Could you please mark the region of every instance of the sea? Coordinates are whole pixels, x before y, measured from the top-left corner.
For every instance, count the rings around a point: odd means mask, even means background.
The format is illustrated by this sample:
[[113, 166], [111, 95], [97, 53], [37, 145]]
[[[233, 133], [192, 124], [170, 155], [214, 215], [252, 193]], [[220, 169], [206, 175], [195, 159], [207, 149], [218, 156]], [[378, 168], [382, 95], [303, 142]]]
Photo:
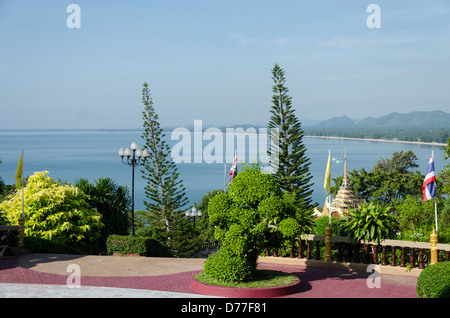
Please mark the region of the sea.
[[[23, 154], [23, 176], [28, 176], [37, 171], [48, 171], [51, 178], [74, 184], [77, 179], [84, 178], [93, 183], [99, 178], [108, 177], [114, 180], [116, 184], [128, 186], [131, 193], [132, 167], [124, 164], [118, 153], [121, 147], [129, 147], [133, 141], [141, 148], [145, 143], [142, 137], [142, 131], [109, 131], [0, 131], [0, 177], [7, 184], [15, 184], [15, 175], [22, 150]], [[344, 170], [344, 154], [346, 149], [348, 170], [365, 168], [369, 172], [380, 158], [390, 159], [395, 152], [412, 150], [418, 158], [417, 162], [419, 171], [425, 174], [430, 156], [434, 152], [436, 172], [444, 168], [446, 163], [444, 159], [445, 154], [443, 145], [326, 138], [304, 137], [303, 142], [306, 148], [306, 155], [310, 160], [310, 172], [313, 177], [313, 201], [322, 205], [325, 199], [323, 186], [329, 150], [332, 158], [331, 177], [335, 178], [342, 175]], [[217, 155], [215, 161], [211, 162], [211, 155], [221, 153], [220, 149], [211, 150], [214, 138], [191, 135], [188, 143], [180, 138], [167, 131], [164, 137], [172, 150], [185, 147], [179, 154], [189, 154], [186, 147], [191, 147], [191, 158], [176, 164], [184, 185], [189, 204], [199, 203], [203, 196], [212, 190], [223, 189], [229, 183], [229, 173], [235, 154], [220, 159]], [[142, 166], [135, 169], [135, 210], [144, 210], [145, 192], [146, 181], [142, 177]], [[243, 152], [237, 153], [237, 167], [238, 173], [244, 163], [254, 161], [249, 140], [243, 156]], [[224, 133], [222, 145], [225, 154], [227, 140]], [[206, 153], [210, 153], [209, 159], [205, 154]], [[236, 138], [236, 148], [239, 143]], [[200, 157], [196, 157], [196, 150]], [[421, 194], [421, 189], [416, 190]]]

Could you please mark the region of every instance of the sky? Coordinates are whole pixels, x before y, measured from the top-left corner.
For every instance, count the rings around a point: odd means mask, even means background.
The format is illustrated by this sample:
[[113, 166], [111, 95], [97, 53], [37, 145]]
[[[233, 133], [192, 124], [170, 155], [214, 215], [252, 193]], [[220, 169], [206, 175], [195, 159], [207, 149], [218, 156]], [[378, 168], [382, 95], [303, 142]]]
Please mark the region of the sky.
[[[142, 84], [147, 81], [161, 126], [188, 127], [196, 120], [202, 120], [204, 125], [266, 124], [270, 116], [272, 89], [271, 69], [277, 62], [284, 70], [288, 89], [297, 115], [301, 122], [326, 119], [345, 115], [355, 119], [380, 116], [395, 112], [443, 110], [450, 113], [450, 0], [421, 1], [353, 0], [292, 1], [240, 0], [139, 0], [122, 1], [62, 0], [22, 1], [0, 0], [0, 129], [140, 129], [142, 125]], [[75, 11], [66, 10], [71, 3], [80, 7], [79, 20], [73, 19]], [[371, 3], [379, 6], [379, 18], [370, 15], [376, 12], [366, 10]], [[379, 23], [380, 28], [369, 28], [368, 20]], [[80, 22], [79, 27], [69, 28], [67, 18], [72, 22]]]

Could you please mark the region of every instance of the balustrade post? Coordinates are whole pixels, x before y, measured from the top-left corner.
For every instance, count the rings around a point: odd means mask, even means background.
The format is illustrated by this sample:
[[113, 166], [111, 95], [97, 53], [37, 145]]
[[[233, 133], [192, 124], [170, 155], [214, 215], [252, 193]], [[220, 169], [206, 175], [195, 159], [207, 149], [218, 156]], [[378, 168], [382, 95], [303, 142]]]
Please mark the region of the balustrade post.
[[315, 258], [316, 260], [320, 260], [320, 241], [315, 241], [316, 248], [315, 253]]
[[345, 260], [347, 262], [351, 262], [352, 258], [352, 246], [349, 242], [347, 245], [347, 254]]
[[296, 257], [300, 258], [303, 258], [303, 246], [302, 241], [300, 238], [298, 241], [299, 246], [298, 244], [298, 256]]
[[431, 249], [431, 260], [430, 265], [432, 265], [438, 262], [438, 252], [437, 248], [438, 236], [436, 233], [435, 229], [433, 228], [432, 234], [430, 235]]
[[360, 244], [357, 243], [356, 245], [355, 254], [355, 263], [360, 263]]
[[401, 249], [401, 260], [400, 267], [406, 267], [405, 260], [405, 247], [402, 246]]
[[446, 262], [448, 262], [449, 261], [450, 251], [445, 251], [446, 257]]
[[419, 248], [418, 266], [419, 269], [424, 269], [423, 251], [423, 249], [421, 248]]
[[269, 251], [268, 247], [265, 247], [265, 256], [269, 256]]
[[410, 267], [413, 268], [414, 268], [414, 249], [415, 251], [414, 247], [410, 247]]
[[291, 247], [290, 256], [288, 257], [293, 258], [294, 258], [294, 245], [295, 247], [294, 242], [294, 240], [291, 240]]
[[343, 258], [342, 251], [342, 244], [344, 243], [340, 242], [336, 245], [338, 245], [338, 248], [337, 261], [342, 262]]
[[328, 223], [325, 229], [325, 245], [324, 262], [329, 263], [330, 263], [332, 259], [331, 250], [331, 238], [332, 230], [330, 224]]
[[386, 252], [386, 250], [387, 246], [382, 246], [382, 262], [381, 264], [385, 266], [387, 265]]
[[374, 264], [378, 264], [377, 253], [377, 245], [375, 244], [372, 245], [373, 255], [373, 262]]
[[274, 248], [273, 253], [273, 257], [278, 257], [278, 248]]
[[364, 264], [368, 264], [369, 262], [369, 246], [368, 244], [364, 244], [364, 255], [363, 262]]
[[311, 259], [312, 258], [311, 253], [311, 241], [309, 240], [307, 240], [307, 248], [306, 257], [307, 259]]
[[391, 257], [391, 266], [396, 266], [396, 247], [394, 246], [390, 247], [392, 248]]

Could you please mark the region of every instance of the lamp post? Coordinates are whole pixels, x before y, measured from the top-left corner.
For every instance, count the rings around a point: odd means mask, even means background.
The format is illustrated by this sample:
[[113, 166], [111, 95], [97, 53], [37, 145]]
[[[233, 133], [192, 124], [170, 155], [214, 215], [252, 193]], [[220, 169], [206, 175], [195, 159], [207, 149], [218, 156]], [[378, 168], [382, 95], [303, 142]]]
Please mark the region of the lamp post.
[[202, 215], [202, 213], [199, 209], [197, 212], [197, 210], [194, 206], [191, 211], [189, 210], [186, 211], [185, 214], [188, 217], [193, 217], [194, 225], [194, 254], [195, 252], [195, 220], [196, 216], [201, 217]]
[[[133, 142], [130, 146], [125, 149], [122, 147], [119, 151], [119, 155], [122, 159], [122, 163], [123, 163], [132, 167], [132, 197], [131, 220], [131, 236], [134, 236], [134, 171], [135, 167], [140, 165], [144, 165], [146, 160], [150, 155], [147, 149], [142, 150], [138, 148], [136, 142]], [[126, 160], [123, 158], [126, 157]]]

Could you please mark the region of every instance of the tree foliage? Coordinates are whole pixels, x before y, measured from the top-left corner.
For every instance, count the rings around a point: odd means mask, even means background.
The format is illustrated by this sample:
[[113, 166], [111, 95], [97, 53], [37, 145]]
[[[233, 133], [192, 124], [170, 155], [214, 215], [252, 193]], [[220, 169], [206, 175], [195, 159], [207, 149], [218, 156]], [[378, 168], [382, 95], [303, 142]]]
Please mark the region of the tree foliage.
[[[419, 166], [414, 162], [418, 159], [413, 152], [409, 150], [406, 153], [402, 151], [398, 152], [394, 152], [392, 158], [388, 159], [381, 158], [375, 165], [373, 169], [369, 172], [363, 168], [359, 170], [354, 169], [348, 173], [349, 182], [355, 193], [361, 197], [365, 201], [377, 201], [378, 204], [390, 205], [398, 200], [403, 200], [409, 195], [417, 195], [422, 184], [424, 176], [418, 170], [412, 170]], [[334, 178], [335, 184], [330, 191], [337, 193], [343, 177]]]
[[106, 252], [106, 243], [108, 236], [115, 234], [118, 235], [128, 235], [130, 228], [130, 220], [128, 214], [130, 210], [131, 198], [128, 188], [125, 186], [119, 186], [110, 178], [100, 178], [92, 184], [86, 179], [83, 178], [76, 181], [75, 186], [87, 195], [87, 201], [89, 209], [98, 211], [102, 216], [102, 222], [104, 226], [101, 230], [101, 235], [97, 242], [97, 252]]
[[189, 235], [186, 229], [188, 220], [184, 217], [184, 207], [187, 203], [187, 199], [185, 193], [185, 189], [175, 164], [171, 159], [170, 147], [165, 140], [165, 136], [161, 127], [158, 121], [158, 116], [154, 108], [147, 83], [143, 83], [142, 100], [145, 109], [142, 113], [144, 131], [142, 137], [145, 142], [144, 148], [148, 149], [150, 156], [146, 161], [143, 172], [143, 177], [147, 183], [144, 189], [147, 199], [144, 204], [150, 214], [149, 221], [149, 225], [157, 229], [164, 238], [168, 245], [175, 255], [180, 256], [184, 254], [188, 249], [187, 239]]
[[[89, 209], [87, 195], [75, 187], [65, 183], [57, 182], [50, 178], [47, 171], [35, 172], [28, 180], [26, 187], [24, 187], [24, 202], [25, 236], [34, 236], [54, 241], [71, 246], [86, 244], [95, 240], [100, 236], [100, 231], [103, 226], [100, 213]], [[22, 213], [22, 191], [20, 188], [11, 199], [0, 203], [0, 213], [4, 213], [11, 224], [17, 224], [19, 218]]]
[[[425, 176], [417, 170], [417, 156], [410, 150], [406, 152], [394, 152], [392, 158], [386, 159], [381, 158], [370, 171], [363, 169], [348, 172], [350, 184], [356, 194], [360, 196], [363, 200], [389, 209], [395, 216], [399, 226], [400, 240], [429, 241], [429, 234], [435, 226], [435, 207], [434, 200], [423, 202], [421, 187]], [[440, 242], [447, 242], [450, 236], [450, 230], [448, 226], [450, 217], [449, 184], [450, 177], [449, 164], [443, 169], [437, 173], [437, 179], [436, 204], [438, 217], [439, 237]], [[331, 189], [336, 193], [342, 181], [342, 177], [334, 179], [336, 185]], [[446, 152], [450, 149], [447, 144]]]
[[[309, 171], [310, 161], [306, 154], [306, 148], [303, 143], [303, 131], [301, 127], [301, 123], [295, 114], [295, 110], [292, 106], [292, 98], [287, 94], [289, 91], [285, 84], [286, 81], [284, 71], [276, 63], [272, 71], [273, 87], [272, 106], [270, 111], [271, 115], [269, 123], [269, 128], [278, 128], [279, 132], [279, 139], [278, 143], [279, 147], [279, 167], [277, 171], [274, 175], [279, 182], [283, 190], [294, 194], [296, 199], [303, 209], [312, 209], [317, 205], [312, 203], [312, 176]], [[269, 149], [269, 157], [272, 153]]]

